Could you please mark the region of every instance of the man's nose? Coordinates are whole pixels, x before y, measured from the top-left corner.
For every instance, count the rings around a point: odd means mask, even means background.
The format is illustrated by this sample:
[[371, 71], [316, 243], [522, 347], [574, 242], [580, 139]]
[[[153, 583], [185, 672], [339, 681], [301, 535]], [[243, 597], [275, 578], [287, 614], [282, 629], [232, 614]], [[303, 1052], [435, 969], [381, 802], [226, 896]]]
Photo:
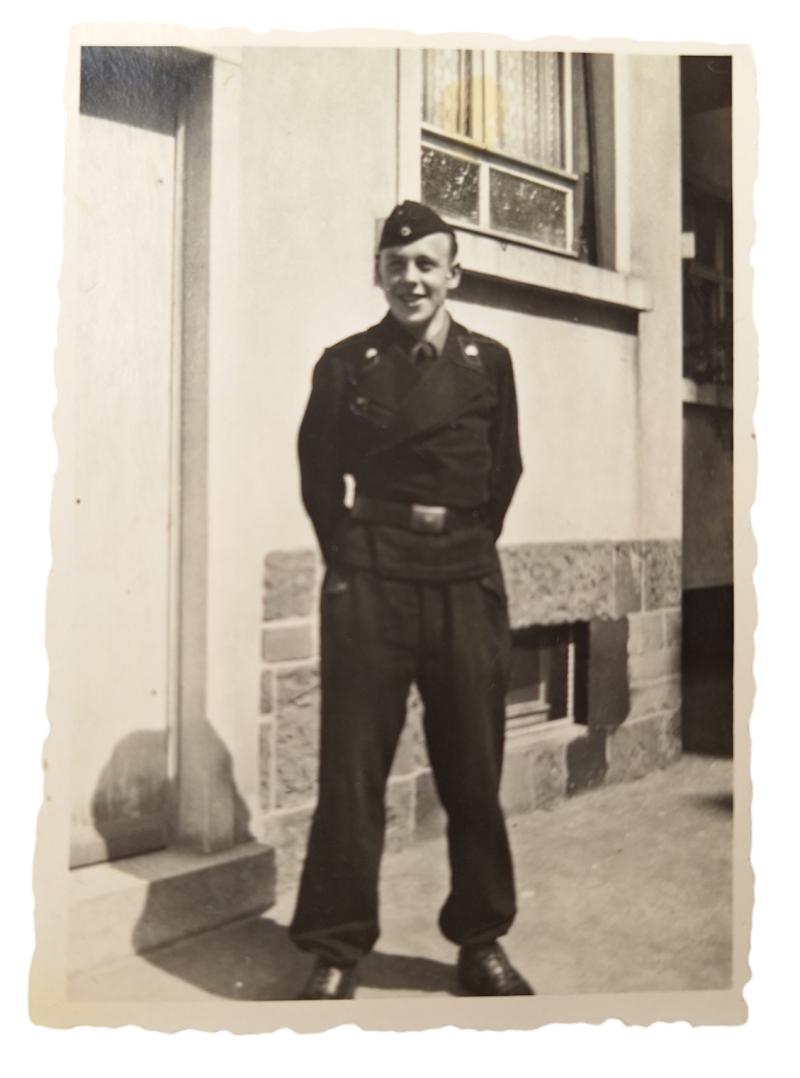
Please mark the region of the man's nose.
[[419, 272], [416, 266], [412, 261], [408, 263], [406, 263], [402, 274], [402, 280], [406, 283], [417, 283], [419, 279]]

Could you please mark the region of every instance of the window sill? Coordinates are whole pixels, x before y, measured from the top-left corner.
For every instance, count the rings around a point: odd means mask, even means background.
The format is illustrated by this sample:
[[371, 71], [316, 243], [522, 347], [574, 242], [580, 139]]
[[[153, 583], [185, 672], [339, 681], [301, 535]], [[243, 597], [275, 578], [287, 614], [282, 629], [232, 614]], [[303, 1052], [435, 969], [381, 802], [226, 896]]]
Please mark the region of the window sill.
[[733, 392], [730, 386], [713, 383], [699, 383], [690, 378], [683, 378], [683, 403], [702, 405], [732, 410], [733, 406]]
[[506, 746], [545, 740], [557, 743], [568, 743], [586, 736], [589, 729], [585, 724], [576, 722], [573, 718], [566, 717], [536, 724], [523, 732], [516, 734], [506, 735]]
[[652, 310], [653, 303], [649, 286], [640, 278], [589, 265], [558, 255], [548, 253], [514, 242], [511, 238], [504, 240], [456, 227], [459, 249], [459, 261], [467, 273], [557, 293], [564, 293], [598, 303], [640, 311]]

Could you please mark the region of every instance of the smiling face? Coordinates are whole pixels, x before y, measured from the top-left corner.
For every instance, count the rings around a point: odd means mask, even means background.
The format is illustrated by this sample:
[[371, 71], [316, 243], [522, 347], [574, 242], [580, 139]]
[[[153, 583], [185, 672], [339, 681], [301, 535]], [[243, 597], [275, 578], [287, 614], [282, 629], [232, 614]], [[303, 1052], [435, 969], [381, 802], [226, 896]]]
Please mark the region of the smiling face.
[[405, 245], [386, 248], [380, 251], [378, 259], [379, 282], [394, 317], [417, 336], [421, 336], [430, 325], [436, 321], [450, 292], [458, 286], [461, 274], [460, 267], [452, 261], [452, 242], [449, 234], [436, 231]]

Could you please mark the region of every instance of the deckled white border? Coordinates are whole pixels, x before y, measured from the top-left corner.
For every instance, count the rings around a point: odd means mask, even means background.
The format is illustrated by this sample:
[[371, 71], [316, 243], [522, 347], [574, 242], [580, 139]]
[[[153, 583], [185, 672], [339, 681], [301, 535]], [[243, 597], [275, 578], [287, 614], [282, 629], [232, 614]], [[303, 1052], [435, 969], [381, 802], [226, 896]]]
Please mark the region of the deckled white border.
[[[793, 264], [798, 150], [784, 138], [792, 125], [797, 91], [789, 81], [795, 70], [787, 26], [775, 20], [779, 8], [761, 2], [743, 16], [726, 4], [670, 4], [667, 11], [645, 12], [642, 5], [605, 4], [558, 6], [512, 22], [496, 2], [484, 14], [420, 5], [389, 12], [343, 3], [335, 6], [337, 25], [385, 25], [413, 29], [496, 29], [525, 37], [555, 28], [577, 36], [623, 35], [643, 39], [742, 41], [756, 45], [762, 122], [761, 181], [755, 197], [764, 244], [756, 256], [755, 310], [760, 334], [762, 394], [757, 415], [762, 476], [756, 520], [762, 557], [756, 579], [761, 592], [753, 767], [755, 784], [757, 901], [753, 957], [755, 981], [746, 993], [751, 1009], [750, 1028], [700, 1031], [671, 1026], [647, 1031], [557, 1027], [531, 1034], [459, 1034], [379, 1035], [380, 1073], [407, 1073], [411, 1042], [421, 1042], [431, 1066], [454, 1065], [441, 1052], [457, 1040], [460, 1070], [482, 1074], [505, 1066], [554, 1067], [571, 1074], [589, 1065], [595, 1073], [673, 1073], [678, 1061], [691, 1061], [690, 1073], [753, 1073], [771, 1058], [793, 1058], [781, 1051], [779, 1031], [793, 1028], [796, 991], [797, 927], [788, 881], [789, 851], [797, 843], [787, 817], [798, 818], [792, 792], [797, 758], [796, 696], [791, 676], [797, 664], [776, 596], [797, 590], [794, 549], [798, 540], [781, 509], [796, 487], [796, 450], [792, 446], [798, 383]], [[29, 888], [32, 824], [39, 800], [39, 783], [32, 782], [45, 730], [43, 711], [46, 671], [42, 649], [50, 478], [54, 464], [54, 447], [43, 444], [53, 403], [51, 365], [57, 310], [54, 287], [60, 263], [62, 137], [61, 86], [68, 18], [95, 17], [219, 24], [221, 11], [208, 5], [105, 3], [103, 11], [22, 12], [8, 20], [3, 68], [14, 76], [4, 96], [5, 144], [11, 150], [4, 166], [5, 208], [19, 230], [10, 244], [4, 228], [5, 268], [11, 281], [29, 285], [29, 302], [6, 306], [17, 319], [4, 349], [4, 459], [8, 470], [6, 539], [15, 543], [3, 559], [14, 623], [3, 655], [21, 659], [15, 640], [23, 642], [26, 662], [9, 662], [9, 674], [18, 674], [6, 698], [7, 742], [13, 754], [11, 802], [4, 815], [18, 839], [3, 876], [21, 902], [5, 918], [12, 931], [2, 971], [14, 975], [4, 1016], [19, 1042], [18, 1059], [34, 1072], [46, 1066], [44, 1050], [53, 1047], [52, 1066], [90, 1073], [141, 1073], [142, 1061], [157, 1049], [160, 1071], [174, 1065], [203, 1074], [248, 1065], [310, 1067], [317, 1043], [317, 1059], [342, 1064], [342, 1036], [361, 1050], [378, 1036], [329, 1034], [298, 1045], [290, 1034], [257, 1039], [185, 1034], [175, 1037], [96, 1030], [63, 1034], [26, 1027], [23, 986], [32, 945]], [[232, 2], [224, 4], [224, 22], [263, 31], [277, 20], [263, 6]], [[322, 27], [318, 14], [301, 23], [292, 10], [292, 28]], [[574, 1053], [579, 1042], [588, 1052], [580, 1063]], [[789, 958], [783, 976], [776, 963], [784, 953]], [[507, 1057], [511, 1044], [520, 1054], [515, 1061]], [[769, 795], [759, 799], [759, 781]], [[6, 1039], [7, 1059], [15, 1051]]]

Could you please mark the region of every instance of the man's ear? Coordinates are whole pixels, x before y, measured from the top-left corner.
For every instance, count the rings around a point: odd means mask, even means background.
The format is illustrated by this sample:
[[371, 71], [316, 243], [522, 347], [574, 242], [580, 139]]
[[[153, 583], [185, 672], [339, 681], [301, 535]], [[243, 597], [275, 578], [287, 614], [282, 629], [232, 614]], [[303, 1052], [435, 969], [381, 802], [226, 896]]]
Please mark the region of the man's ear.
[[458, 288], [461, 282], [462, 270], [460, 263], [455, 262], [450, 265], [447, 287], [449, 291]]

